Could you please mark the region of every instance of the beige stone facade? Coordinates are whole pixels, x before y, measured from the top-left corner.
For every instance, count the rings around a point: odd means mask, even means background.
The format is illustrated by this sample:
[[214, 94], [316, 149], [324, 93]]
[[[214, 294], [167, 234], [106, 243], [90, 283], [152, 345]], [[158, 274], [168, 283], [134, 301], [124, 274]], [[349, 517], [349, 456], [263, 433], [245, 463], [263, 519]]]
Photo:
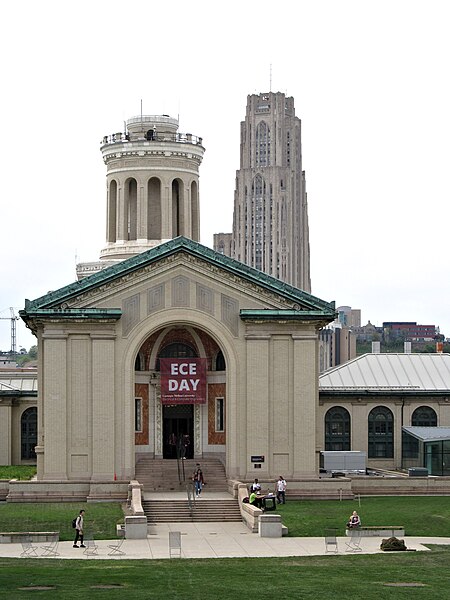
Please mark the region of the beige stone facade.
[[[289, 479], [316, 474], [316, 450], [315, 427], [318, 402], [318, 329], [334, 318], [334, 306], [300, 291], [185, 238], [176, 239], [27, 304], [21, 315], [37, 336], [39, 352], [38, 439], [36, 450], [39, 480], [83, 480], [108, 481], [133, 478], [137, 455], [164, 456], [166, 414], [160, 398], [159, 355], [174, 342], [193, 349], [194, 355], [208, 359], [208, 396], [206, 404], [191, 405], [192, 447], [194, 457], [215, 455], [223, 459], [229, 478], [251, 478], [255, 476], [253, 456], [265, 457], [257, 474], [260, 478], [274, 478], [281, 472]], [[218, 397], [224, 404], [224, 431], [214, 431], [214, 405]], [[141, 412], [136, 420], [136, 406]], [[224, 362], [217, 359], [220, 351]]]

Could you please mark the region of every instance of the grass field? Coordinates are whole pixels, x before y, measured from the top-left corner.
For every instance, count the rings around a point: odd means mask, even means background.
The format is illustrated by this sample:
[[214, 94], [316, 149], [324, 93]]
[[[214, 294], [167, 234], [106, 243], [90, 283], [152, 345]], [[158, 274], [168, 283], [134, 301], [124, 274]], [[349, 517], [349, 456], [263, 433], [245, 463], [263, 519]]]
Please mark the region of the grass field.
[[122, 506], [118, 503], [95, 503], [91, 504], [73, 503], [5, 503], [0, 505], [0, 531], [60, 531], [60, 540], [64, 541], [73, 539], [74, 531], [71, 526], [71, 522], [79, 513], [80, 509], [85, 509], [85, 533], [94, 535], [95, 539], [116, 539], [116, 524], [124, 521]]
[[11, 480], [12, 479], [25, 480], [29, 480], [35, 475], [37, 470], [35, 466], [25, 466], [23, 465], [19, 466], [11, 465], [6, 466], [0, 466], [0, 480], [3, 479]]
[[348, 518], [353, 510], [357, 510], [362, 520], [362, 524], [368, 526], [384, 525], [405, 526], [405, 535], [422, 536], [443, 536], [450, 537], [450, 497], [362, 497], [359, 505], [358, 501], [287, 501], [285, 505], [277, 505], [277, 514], [282, 515], [283, 524], [288, 527], [290, 536], [321, 536], [325, 527], [335, 527], [343, 532]]
[[[363, 525], [391, 525], [404, 526], [406, 535], [419, 536], [443, 536], [450, 537], [450, 498], [444, 497], [373, 497], [361, 499], [360, 506], [358, 501], [287, 501], [285, 505], [277, 506], [277, 514], [281, 514], [283, 522], [288, 528], [290, 537], [322, 536], [325, 528], [335, 527], [343, 534], [347, 520], [352, 511], [356, 509], [361, 517]], [[73, 532], [71, 522], [82, 507], [86, 510], [85, 520], [87, 532], [93, 534], [96, 539], [112, 539], [116, 537], [115, 524], [124, 521], [122, 506], [117, 503], [100, 503], [94, 504], [62, 503], [34, 504], [6, 503], [0, 505], [0, 531], [60, 531], [60, 540], [72, 540]]]
[[[394, 553], [379, 555], [362, 555], [250, 559], [166, 560], [149, 561], [115, 560], [103, 561], [95, 560], [0, 559], [0, 598], [17, 599], [27, 598], [102, 599], [129, 599], [232, 600], [243, 597], [325, 600], [376, 600], [399, 599], [442, 600], [449, 597], [450, 581], [449, 569], [450, 549], [436, 545], [431, 552]], [[46, 585], [52, 589], [35, 589]]]

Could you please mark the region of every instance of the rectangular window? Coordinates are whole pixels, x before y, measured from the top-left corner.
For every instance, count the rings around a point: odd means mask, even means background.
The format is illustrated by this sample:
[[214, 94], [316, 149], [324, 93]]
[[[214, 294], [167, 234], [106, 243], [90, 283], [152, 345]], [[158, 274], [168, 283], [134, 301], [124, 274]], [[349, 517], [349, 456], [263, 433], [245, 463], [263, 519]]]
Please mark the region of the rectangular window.
[[142, 398], [135, 398], [135, 432], [142, 432]]
[[215, 398], [215, 432], [224, 432], [224, 398]]

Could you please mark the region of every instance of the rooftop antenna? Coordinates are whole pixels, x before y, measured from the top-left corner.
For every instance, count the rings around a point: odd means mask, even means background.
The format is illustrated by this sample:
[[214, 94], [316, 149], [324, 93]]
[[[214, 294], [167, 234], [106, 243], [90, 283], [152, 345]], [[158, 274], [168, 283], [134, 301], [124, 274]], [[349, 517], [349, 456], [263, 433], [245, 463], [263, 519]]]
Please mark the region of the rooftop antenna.
[[272, 64], [270, 64], [270, 86], [269, 90], [271, 93], [272, 89], [271, 91], [272, 85]]

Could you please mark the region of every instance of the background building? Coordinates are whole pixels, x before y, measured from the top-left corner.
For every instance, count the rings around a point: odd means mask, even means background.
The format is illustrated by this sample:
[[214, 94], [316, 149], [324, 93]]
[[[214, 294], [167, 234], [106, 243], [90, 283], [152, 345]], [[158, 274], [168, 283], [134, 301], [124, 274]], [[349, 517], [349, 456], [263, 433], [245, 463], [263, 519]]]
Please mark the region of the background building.
[[436, 340], [436, 337], [439, 333], [435, 325], [420, 325], [415, 322], [383, 322], [383, 338], [386, 343], [391, 343], [399, 341], [424, 342], [432, 342]]
[[[320, 397], [317, 424], [317, 442], [324, 450], [358, 450], [367, 452], [369, 468], [399, 469], [411, 466], [425, 466], [431, 463], [425, 455], [413, 457], [410, 447], [405, 457], [402, 451], [402, 440], [404, 428], [428, 426], [430, 439], [438, 434], [431, 428], [450, 427], [450, 354], [440, 353], [421, 354], [417, 353], [375, 353], [364, 355], [328, 371], [320, 376]], [[435, 465], [437, 475], [450, 475], [450, 469], [438, 471], [441, 466]], [[446, 451], [450, 455], [450, 442]]]
[[245, 121], [241, 123], [240, 169], [236, 172], [236, 183], [233, 220], [232, 245], [226, 244], [227, 234], [218, 234], [214, 240], [214, 248], [225, 253], [229, 250], [234, 258], [305, 291], [311, 292], [309, 232], [305, 173], [302, 168], [301, 122], [295, 115], [294, 99], [282, 93], [269, 93], [248, 96]]

